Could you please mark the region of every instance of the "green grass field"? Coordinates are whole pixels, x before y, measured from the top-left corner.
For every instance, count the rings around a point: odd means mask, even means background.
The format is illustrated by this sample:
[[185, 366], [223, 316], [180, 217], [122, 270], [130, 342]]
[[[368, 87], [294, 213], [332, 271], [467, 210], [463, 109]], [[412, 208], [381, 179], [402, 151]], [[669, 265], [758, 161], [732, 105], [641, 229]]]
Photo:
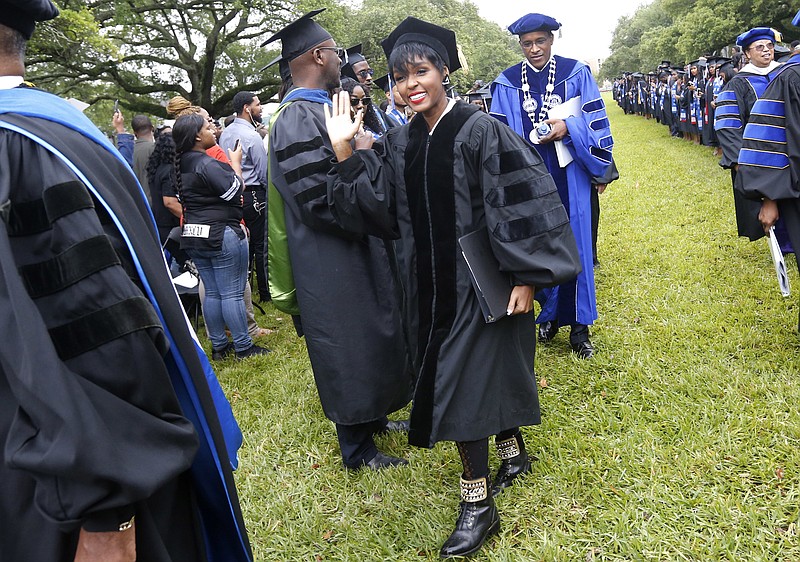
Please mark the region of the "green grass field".
[[[800, 560], [798, 531], [800, 439], [797, 324], [800, 287], [794, 257], [786, 259], [794, 294], [782, 299], [765, 241], [750, 243], [736, 236], [729, 174], [719, 167], [710, 149], [670, 138], [666, 128], [636, 116], [627, 116], [607, 99], [616, 144], [614, 153], [622, 177], [602, 195], [597, 292], [600, 317], [593, 329], [596, 357], [584, 362], [571, 356], [566, 332], [537, 350], [536, 367], [541, 387], [543, 425], [523, 429], [529, 448], [537, 457], [529, 477], [497, 499], [503, 528], [473, 560], [488, 561], [699, 560], [762, 561]], [[452, 443], [429, 450], [410, 447], [403, 436], [378, 437], [378, 445], [387, 452], [409, 458], [410, 466], [377, 473], [347, 473], [341, 466], [334, 426], [322, 414], [303, 340], [295, 337], [290, 319], [268, 306], [260, 324], [279, 330], [264, 342], [275, 351], [268, 357], [217, 363], [218, 373], [245, 435], [237, 481], [256, 560], [339, 561], [434, 560], [457, 515], [460, 461]], [[492, 470], [499, 464], [492, 451]]]

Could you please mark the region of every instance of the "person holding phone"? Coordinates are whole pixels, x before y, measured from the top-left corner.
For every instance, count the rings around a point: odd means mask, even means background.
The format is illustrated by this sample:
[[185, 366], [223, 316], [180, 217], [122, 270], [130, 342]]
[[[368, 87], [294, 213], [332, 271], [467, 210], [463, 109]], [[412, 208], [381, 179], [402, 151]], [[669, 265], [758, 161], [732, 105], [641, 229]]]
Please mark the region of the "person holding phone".
[[[205, 287], [203, 310], [209, 337], [212, 343], [212, 358], [221, 359], [235, 351], [236, 358], [267, 354], [269, 350], [255, 345], [248, 331], [243, 295], [247, 278], [248, 246], [244, 230], [241, 225], [243, 181], [241, 174], [242, 153], [240, 148], [228, 151], [230, 166], [208, 156], [205, 151], [216, 143], [212, 123], [196, 113], [178, 118], [173, 127], [173, 136], [177, 153], [176, 188], [183, 207], [184, 220], [180, 245], [193, 259]], [[233, 341], [229, 342], [225, 329], [226, 324], [230, 330]]]
[[241, 143], [242, 161], [242, 175], [245, 182], [243, 215], [245, 223], [250, 232], [249, 262], [255, 273], [257, 291], [261, 301], [271, 301], [267, 279], [267, 266], [264, 259], [265, 235], [267, 224], [267, 154], [262, 138], [257, 129], [262, 124], [262, 107], [258, 96], [251, 92], [243, 91], [234, 95], [233, 104], [236, 117], [232, 123], [224, 129], [218, 143], [225, 151], [232, 150], [237, 140]]

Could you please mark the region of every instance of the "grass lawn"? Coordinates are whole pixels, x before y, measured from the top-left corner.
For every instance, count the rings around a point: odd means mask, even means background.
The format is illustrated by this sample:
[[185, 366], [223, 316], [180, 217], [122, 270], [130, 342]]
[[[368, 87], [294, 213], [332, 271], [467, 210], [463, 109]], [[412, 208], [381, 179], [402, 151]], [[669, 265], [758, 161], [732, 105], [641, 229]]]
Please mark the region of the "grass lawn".
[[[800, 287], [794, 257], [786, 259], [794, 294], [786, 300], [780, 294], [765, 240], [752, 243], [736, 237], [730, 179], [707, 148], [670, 138], [666, 128], [636, 116], [626, 116], [607, 98], [616, 143], [614, 153], [622, 177], [602, 195], [597, 292], [600, 317], [593, 329], [596, 357], [584, 362], [571, 355], [566, 332], [537, 349], [536, 367], [541, 389], [543, 425], [523, 429], [529, 449], [537, 456], [530, 476], [498, 497], [503, 529], [473, 560], [488, 561], [697, 560], [761, 561], [800, 560], [798, 528], [800, 450], [800, 397], [797, 324]], [[441, 444], [431, 450], [410, 447], [403, 436], [378, 437], [378, 445], [389, 453], [408, 457], [411, 466], [378, 473], [347, 473], [341, 466], [334, 426], [322, 414], [303, 340], [294, 336], [291, 320], [268, 306], [260, 325], [279, 329], [265, 341], [275, 351], [267, 357], [217, 363], [218, 373], [245, 435], [237, 481], [256, 560], [341, 561], [435, 560], [457, 516], [459, 460], [453, 444]], [[492, 451], [491, 466], [499, 464]]]

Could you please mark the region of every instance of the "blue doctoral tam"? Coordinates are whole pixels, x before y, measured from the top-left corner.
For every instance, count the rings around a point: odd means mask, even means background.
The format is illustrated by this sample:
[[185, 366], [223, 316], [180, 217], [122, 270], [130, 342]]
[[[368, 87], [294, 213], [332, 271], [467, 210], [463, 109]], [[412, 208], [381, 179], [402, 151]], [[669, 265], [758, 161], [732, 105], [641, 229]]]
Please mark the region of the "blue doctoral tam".
[[537, 13], [532, 13], [523, 16], [513, 23], [508, 28], [509, 32], [516, 35], [522, 35], [530, 32], [539, 31], [554, 31], [560, 28], [561, 24], [552, 17]]
[[739, 35], [736, 40], [736, 44], [746, 49], [754, 42], [760, 40], [768, 40], [776, 43], [782, 40], [781, 33], [772, 28], [764, 27], [757, 27]]

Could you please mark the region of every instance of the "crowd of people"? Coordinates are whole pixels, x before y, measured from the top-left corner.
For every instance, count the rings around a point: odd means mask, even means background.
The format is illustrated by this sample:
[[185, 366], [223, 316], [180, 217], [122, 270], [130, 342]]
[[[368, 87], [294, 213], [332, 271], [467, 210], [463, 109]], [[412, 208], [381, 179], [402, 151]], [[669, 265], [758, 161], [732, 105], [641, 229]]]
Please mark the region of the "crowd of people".
[[[594, 356], [589, 329], [597, 317], [594, 277], [597, 195], [615, 176], [612, 137], [603, 99], [587, 65], [552, 53], [557, 20], [539, 13], [526, 14], [508, 27], [519, 40], [522, 59], [464, 101], [454, 99], [450, 76], [461, 67], [454, 32], [411, 16], [381, 41], [390, 72], [377, 80], [359, 45], [345, 49], [308, 12], [264, 42], [281, 41], [279, 107], [264, 124], [262, 102], [254, 92], [238, 92], [224, 128], [205, 110], [178, 96], [168, 103], [174, 124], [156, 129], [146, 116], [134, 116], [128, 136], [121, 111], [114, 112], [118, 151], [77, 110], [24, 82], [24, 51], [37, 22], [54, 18], [58, 11], [49, 0], [0, 0], [0, 298], [8, 342], [0, 352], [0, 433], [5, 443], [0, 477], [10, 491], [0, 499], [0, 511], [14, 526], [0, 537], [0, 550], [19, 560], [248, 560], [252, 558], [231, 474], [242, 437], [204, 353], [189, 329], [163, 261], [167, 253], [177, 269], [195, 267], [204, 286], [203, 307], [212, 360], [269, 354], [252, 339], [267, 334], [248, 324], [251, 270], [259, 298], [292, 315], [297, 334], [304, 337], [323, 412], [334, 423], [345, 470], [383, 470], [408, 464], [377, 449], [376, 433], [406, 431], [411, 445], [428, 448], [452, 440], [462, 463], [459, 515], [439, 554], [444, 558], [469, 556], [501, 528], [495, 497], [532, 469], [520, 428], [540, 422], [534, 350], [569, 325], [572, 351], [583, 360]], [[761, 231], [783, 218], [791, 244], [800, 244], [796, 157], [800, 55], [779, 66], [771, 61], [779, 36], [770, 28], [755, 28], [737, 38], [748, 64], [733, 74], [734, 61], [706, 56], [683, 69], [665, 63], [647, 77], [632, 74], [615, 81], [614, 97], [627, 112], [655, 118], [689, 141], [720, 145], [742, 201], [755, 202]], [[491, 435], [501, 463], [492, 474], [488, 461]], [[410, 403], [410, 420], [394, 421], [387, 417]], [[745, 108], [743, 79], [760, 98]], [[384, 108], [372, 101], [375, 87], [387, 94]], [[499, 275], [493, 298], [483, 281]], [[739, 150], [727, 145], [737, 129]]]
[[738, 173], [741, 155], [746, 155], [749, 166], [766, 167], [759, 151], [744, 148], [747, 141], [752, 141], [755, 133], [764, 131], [763, 127], [750, 127], [751, 137], [746, 132], [751, 118], [761, 118], [761, 114], [753, 111], [754, 106], [764, 94], [773, 79], [797, 61], [800, 54], [800, 40], [783, 46], [781, 34], [773, 28], [757, 27], [741, 33], [737, 38], [730, 57], [711, 55], [701, 57], [686, 65], [673, 65], [665, 59], [652, 73], [626, 72], [613, 83], [613, 97], [626, 114], [636, 114], [656, 121], [670, 128], [671, 135], [699, 144], [714, 147], [714, 156], [720, 155], [720, 166], [730, 171], [733, 190], [734, 208], [738, 235], [756, 241], [772, 231], [783, 253], [793, 252], [794, 246], [787, 226], [770, 202], [764, 202], [763, 195], [757, 196]]

